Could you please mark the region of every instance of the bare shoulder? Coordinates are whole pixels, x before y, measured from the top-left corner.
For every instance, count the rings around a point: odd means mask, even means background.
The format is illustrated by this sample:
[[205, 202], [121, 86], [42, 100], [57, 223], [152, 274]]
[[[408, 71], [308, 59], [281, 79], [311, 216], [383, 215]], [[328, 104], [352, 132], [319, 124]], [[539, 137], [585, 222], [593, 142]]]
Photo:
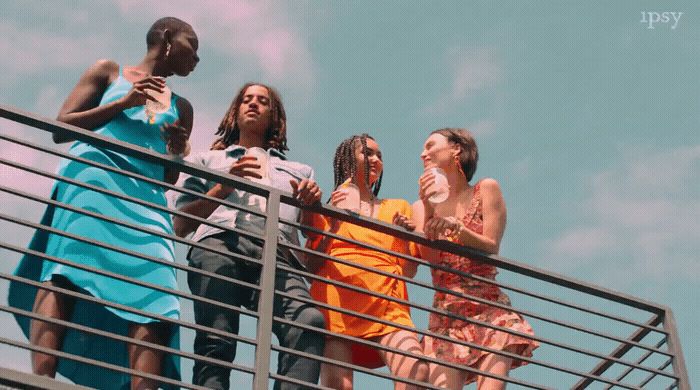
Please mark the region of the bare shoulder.
[[117, 78], [119, 73], [119, 65], [115, 61], [108, 59], [99, 59], [92, 65], [88, 69], [85, 74], [87, 76], [91, 76], [91, 78], [98, 79], [104, 82], [110, 82]]
[[490, 178], [485, 178], [479, 181], [480, 186], [480, 190], [485, 194], [501, 194], [501, 189], [500, 185], [496, 179]]

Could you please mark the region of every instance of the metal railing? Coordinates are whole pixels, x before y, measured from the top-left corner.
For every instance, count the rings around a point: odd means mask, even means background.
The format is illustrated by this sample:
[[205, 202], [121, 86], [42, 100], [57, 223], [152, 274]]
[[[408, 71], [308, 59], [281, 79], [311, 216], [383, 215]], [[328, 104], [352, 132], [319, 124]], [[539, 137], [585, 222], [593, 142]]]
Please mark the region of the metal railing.
[[[222, 183], [266, 199], [265, 211], [210, 197], [181, 187], [70, 155], [50, 146], [0, 132], [0, 144], [10, 144], [32, 153], [69, 159], [172, 191], [202, 198], [264, 218], [265, 222], [262, 234], [211, 222], [179, 211], [53, 173], [51, 168], [33, 166], [4, 155], [0, 157], [0, 165], [31, 180], [35, 178], [61, 182], [241, 235], [263, 243], [261, 258], [252, 258], [137, 225], [81, 208], [1, 182], [0, 191], [12, 199], [27, 205], [52, 206], [208, 251], [261, 267], [260, 281], [256, 284], [197, 269], [180, 258], [174, 263], [27, 220], [17, 208], [0, 213], [0, 221], [19, 230], [42, 231], [173, 268], [182, 275], [197, 274], [258, 291], [257, 309], [245, 308], [192, 294], [186, 289], [171, 289], [28, 249], [23, 242], [12, 242], [11, 235], [4, 235], [0, 247], [15, 256], [28, 255], [176, 296], [183, 302], [198, 302], [238, 313], [256, 323], [253, 336], [232, 334], [195, 323], [190, 312], [183, 309], [182, 318], [174, 319], [99, 299], [84, 292], [41, 283], [0, 271], [0, 279], [61, 293], [67, 296], [161, 321], [183, 330], [182, 347], [178, 349], [136, 340], [2, 304], [0, 311], [6, 314], [54, 323], [77, 331], [156, 349], [187, 361], [200, 361], [232, 370], [247, 378], [246, 384], [257, 390], [269, 388], [272, 380], [290, 382], [310, 388], [325, 388], [275, 373], [274, 355], [283, 353], [353, 369], [358, 380], [389, 388], [391, 382], [396, 381], [433, 389], [435, 385], [392, 375], [384, 369], [371, 369], [293, 350], [273, 343], [272, 330], [275, 323], [397, 354], [497, 379], [526, 388], [667, 388], [690, 389], [677, 330], [671, 310], [667, 307], [498, 256], [488, 255], [444, 241], [433, 241], [383, 222], [358, 216], [336, 208], [322, 205], [303, 207], [289, 193], [211, 170], [88, 131], [1, 105], [0, 117], [33, 128], [68, 136], [74, 139], [205, 179]], [[432, 357], [388, 347], [370, 339], [360, 339], [305, 325], [272, 314], [275, 296], [289, 299], [459, 345], [529, 363], [525, 367], [511, 371], [509, 376], [500, 376]], [[495, 267], [502, 272], [498, 280], [462, 272], [399, 252], [380, 248], [280, 217], [280, 205], [288, 205], [386, 234], [405, 241], [466, 257]], [[416, 328], [391, 322], [366, 313], [354, 312], [275, 289], [275, 274], [280, 271], [302, 277], [311, 282], [324, 283], [411, 308]], [[335, 257], [280, 239], [280, 226], [291, 227], [307, 234], [317, 234], [423, 266], [417, 277], [411, 278]], [[339, 281], [331, 280], [277, 261], [278, 249], [290, 251], [303, 258], [334, 262], [405, 283], [411, 296], [409, 300], [388, 296]], [[538, 342], [540, 346], [531, 358], [452, 338], [427, 330], [427, 315], [450, 317], [463, 323]], [[465, 317], [433, 307], [429, 299], [436, 291], [478, 304], [519, 314], [533, 324], [534, 336], [474, 318]], [[191, 332], [204, 332], [255, 347], [254, 356], [245, 363], [223, 361], [195, 354], [191, 345]], [[0, 346], [10, 351], [31, 350], [129, 375], [139, 375], [177, 387], [194, 389], [203, 388], [188, 382], [139, 372], [97, 360], [39, 347], [22, 340], [2, 337]], [[450, 272], [466, 280], [495, 286], [511, 295], [512, 306], [435, 286], [425, 275], [425, 269]], [[64, 388], [70, 385], [3, 368], [0, 362], [0, 384], [19, 387]], [[12, 269], [6, 264], [0, 270]], [[4, 262], [13, 257], [3, 256]]]

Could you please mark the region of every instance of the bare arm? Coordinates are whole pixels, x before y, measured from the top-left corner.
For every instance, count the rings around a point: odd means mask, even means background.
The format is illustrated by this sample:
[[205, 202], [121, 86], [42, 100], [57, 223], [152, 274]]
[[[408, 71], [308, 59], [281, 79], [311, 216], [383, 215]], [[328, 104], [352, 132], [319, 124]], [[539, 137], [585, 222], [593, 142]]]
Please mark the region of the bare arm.
[[[146, 89], [161, 91], [165, 81], [160, 78], [150, 76], [136, 82], [128, 94], [117, 100], [104, 105], [99, 105], [100, 99], [109, 85], [118, 76], [118, 66], [115, 62], [108, 60], [99, 60], [84, 73], [77, 84], [66, 99], [57, 116], [57, 120], [89, 130], [93, 130], [103, 125], [111, 120], [117, 115], [128, 108], [140, 105], [144, 105], [147, 99], [155, 99], [144, 93]], [[73, 140], [68, 137], [54, 134], [54, 142], [59, 143], [67, 142]]]
[[[163, 126], [164, 130], [169, 136], [168, 143], [171, 144], [171, 148], [177, 155], [185, 151], [186, 144], [190, 137], [193, 124], [193, 108], [189, 101], [181, 97], [176, 100], [179, 116], [179, 120], [172, 124], [167, 124]], [[171, 184], [176, 183], [179, 177], [180, 170], [168, 167], [165, 171], [165, 181]]]
[[501, 240], [505, 231], [507, 215], [505, 203], [500, 187], [497, 181], [493, 179], [485, 179], [481, 181], [481, 189], [483, 213], [483, 234], [478, 234], [466, 228], [461, 228], [456, 237], [457, 242], [463, 245], [473, 248], [478, 249], [490, 254], [497, 254], [499, 251]]

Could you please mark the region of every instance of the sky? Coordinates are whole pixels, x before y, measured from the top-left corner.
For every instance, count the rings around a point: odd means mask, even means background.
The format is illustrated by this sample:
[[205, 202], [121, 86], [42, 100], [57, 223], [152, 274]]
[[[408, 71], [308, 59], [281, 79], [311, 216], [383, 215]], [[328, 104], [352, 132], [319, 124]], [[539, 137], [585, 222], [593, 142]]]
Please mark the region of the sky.
[[[700, 4], [696, 1], [487, 2], [439, 1], [328, 2], [324, 1], [178, 1], [159, 2], [98, 0], [90, 2], [57, 1], [4, 3], [0, 23], [0, 103], [52, 118], [85, 69], [101, 57], [126, 65], [138, 63], [145, 52], [145, 32], [161, 16], [177, 16], [191, 23], [200, 39], [200, 65], [189, 77], [169, 79], [168, 84], [194, 106], [193, 150], [205, 150], [235, 93], [247, 80], [269, 83], [280, 91], [288, 116], [288, 157], [311, 165], [323, 190], [329, 195], [333, 181], [331, 161], [337, 143], [351, 135], [366, 132], [376, 137], [386, 161], [381, 196], [415, 201], [422, 167], [419, 155], [428, 132], [445, 126], [470, 128], [479, 145], [480, 159], [475, 178], [492, 177], [500, 182], [509, 212], [501, 256], [671, 307], [677, 321], [691, 383], [700, 382], [700, 344], [694, 324], [700, 323], [697, 303], [700, 298], [700, 138], [697, 127], [700, 122]], [[52, 183], [0, 165], [1, 182], [46, 196]], [[53, 171], [58, 161], [2, 141], [3, 155]], [[41, 208], [0, 192], [0, 212], [21, 214], [35, 222], [41, 217]], [[49, 145], [49, 134], [0, 119], [0, 132]], [[14, 245], [26, 245], [32, 232], [0, 222], [4, 238]], [[682, 12], [678, 20], [650, 23], [651, 13]], [[12, 271], [18, 258], [14, 253], [3, 250], [2, 272]], [[28, 370], [28, 362], [5, 356], [0, 364]], [[520, 378], [531, 379], [536, 375], [524, 368], [515, 371]], [[429, 280], [428, 270], [422, 269], [417, 277]]]

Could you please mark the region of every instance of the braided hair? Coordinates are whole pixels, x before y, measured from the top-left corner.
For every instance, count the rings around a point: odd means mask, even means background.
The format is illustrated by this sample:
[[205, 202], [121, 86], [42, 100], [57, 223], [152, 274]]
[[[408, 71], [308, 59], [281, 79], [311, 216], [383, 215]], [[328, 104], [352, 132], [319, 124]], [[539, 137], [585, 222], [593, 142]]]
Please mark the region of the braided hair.
[[283, 153], [288, 150], [286, 136], [286, 114], [279, 93], [272, 87], [259, 83], [255, 83], [249, 82], [244, 85], [232, 102], [229, 108], [225, 114], [215, 134], [219, 136], [211, 145], [211, 150], [219, 150], [224, 149], [231, 145], [239, 142], [240, 136], [240, 131], [237, 122], [240, 107], [243, 101], [247, 89], [252, 86], [260, 86], [266, 88], [270, 97], [270, 108], [272, 116], [270, 127], [266, 131], [264, 149], [274, 148]]
[[378, 195], [381, 185], [383, 171], [377, 180], [371, 187], [369, 183], [369, 159], [367, 155], [367, 139], [375, 139], [365, 133], [359, 135], [355, 135], [341, 142], [336, 150], [333, 162], [334, 178], [334, 188], [336, 188], [346, 180], [354, 176], [357, 171], [357, 162], [355, 158], [355, 149], [359, 141], [364, 156], [365, 172], [365, 186], [370, 189], [374, 197]]

